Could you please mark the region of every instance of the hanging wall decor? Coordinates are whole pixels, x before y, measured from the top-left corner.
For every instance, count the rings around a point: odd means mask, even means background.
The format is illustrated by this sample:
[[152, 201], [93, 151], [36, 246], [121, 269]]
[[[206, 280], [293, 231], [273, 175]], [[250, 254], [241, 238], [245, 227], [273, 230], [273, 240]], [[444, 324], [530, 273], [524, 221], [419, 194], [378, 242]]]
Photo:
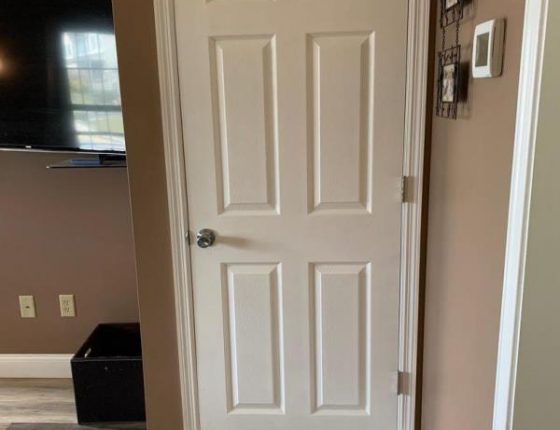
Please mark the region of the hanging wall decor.
[[437, 115], [446, 118], [457, 119], [457, 108], [459, 99], [460, 63], [461, 46], [457, 45], [442, 51], [439, 53], [438, 76], [438, 94]]
[[[442, 29], [442, 45], [441, 50], [438, 55], [438, 84], [436, 114], [441, 117], [452, 119], [456, 119], [458, 103], [460, 98], [461, 62], [461, 45], [459, 44], [460, 22], [463, 17], [464, 0], [441, 0], [440, 26]], [[446, 49], [446, 42], [447, 30], [453, 24], [455, 24], [455, 44]]]
[[460, 21], [463, 17], [464, 6], [465, 0], [441, 0], [440, 27], [444, 28], [456, 22]]

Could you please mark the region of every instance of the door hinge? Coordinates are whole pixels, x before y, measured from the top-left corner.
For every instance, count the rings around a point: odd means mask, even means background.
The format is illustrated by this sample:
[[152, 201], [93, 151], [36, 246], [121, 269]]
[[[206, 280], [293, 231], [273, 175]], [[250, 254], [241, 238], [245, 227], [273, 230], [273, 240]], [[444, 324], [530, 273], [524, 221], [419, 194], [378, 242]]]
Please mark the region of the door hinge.
[[404, 395], [408, 394], [408, 381], [409, 383], [408, 373], [402, 371], [398, 371], [397, 374], [397, 395]]
[[187, 245], [188, 246], [192, 245], [191, 244], [190, 234], [188, 230], [185, 234], [185, 238]]
[[412, 177], [408, 176], [402, 176], [401, 179], [401, 201], [404, 203], [409, 203], [413, 202], [412, 191]]

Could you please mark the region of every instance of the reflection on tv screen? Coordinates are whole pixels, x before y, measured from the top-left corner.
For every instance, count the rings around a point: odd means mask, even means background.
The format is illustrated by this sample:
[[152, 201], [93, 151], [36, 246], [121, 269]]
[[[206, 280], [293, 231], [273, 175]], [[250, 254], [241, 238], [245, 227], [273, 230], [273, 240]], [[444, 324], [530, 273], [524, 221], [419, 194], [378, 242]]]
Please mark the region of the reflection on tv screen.
[[87, 150], [124, 151], [125, 145], [117, 60], [115, 35], [89, 32], [65, 32], [62, 36], [70, 95], [73, 113], [74, 127], [80, 149]]
[[115, 37], [114, 33], [111, 0], [1, 0], [0, 5], [0, 148], [96, 152], [105, 153], [125, 153], [125, 145]]

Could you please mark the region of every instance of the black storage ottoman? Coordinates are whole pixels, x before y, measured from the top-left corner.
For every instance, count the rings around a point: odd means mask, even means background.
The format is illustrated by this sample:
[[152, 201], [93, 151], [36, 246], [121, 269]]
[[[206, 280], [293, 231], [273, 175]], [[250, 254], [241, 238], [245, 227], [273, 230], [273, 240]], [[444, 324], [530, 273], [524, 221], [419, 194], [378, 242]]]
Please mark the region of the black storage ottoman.
[[139, 324], [99, 324], [71, 361], [72, 372], [78, 419], [79, 424], [90, 423], [115, 422], [140, 422], [145, 421], [145, 409], [140, 332]]

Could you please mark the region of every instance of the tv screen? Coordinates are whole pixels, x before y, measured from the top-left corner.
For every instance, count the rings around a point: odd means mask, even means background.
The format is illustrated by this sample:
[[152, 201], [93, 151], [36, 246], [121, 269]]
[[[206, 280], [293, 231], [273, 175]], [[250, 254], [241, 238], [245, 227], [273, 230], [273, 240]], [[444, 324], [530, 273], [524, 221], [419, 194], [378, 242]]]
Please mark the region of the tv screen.
[[125, 146], [116, 47], [114, 32], [111, 0], [0, 0], [0, 149], [14, 149], [91, 152], [96, 153], [125, 153]]

